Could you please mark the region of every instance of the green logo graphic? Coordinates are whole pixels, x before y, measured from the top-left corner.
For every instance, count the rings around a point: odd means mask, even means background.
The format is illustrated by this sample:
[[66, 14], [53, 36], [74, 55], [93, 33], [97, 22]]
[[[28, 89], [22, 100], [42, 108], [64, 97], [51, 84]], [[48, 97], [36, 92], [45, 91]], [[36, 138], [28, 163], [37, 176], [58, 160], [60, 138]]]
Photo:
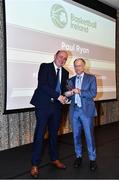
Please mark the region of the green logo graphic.
[[64, 8], [63, 6], [62, 8], [62, 6], [58, 4], [54, 4], [52, 7], [51, 12], [51, 17], [52, 21], [54, 24], [55, 25], [60, 28], [64, 28], [66, 25], [68, 21], [67, 13], [66, 12]]

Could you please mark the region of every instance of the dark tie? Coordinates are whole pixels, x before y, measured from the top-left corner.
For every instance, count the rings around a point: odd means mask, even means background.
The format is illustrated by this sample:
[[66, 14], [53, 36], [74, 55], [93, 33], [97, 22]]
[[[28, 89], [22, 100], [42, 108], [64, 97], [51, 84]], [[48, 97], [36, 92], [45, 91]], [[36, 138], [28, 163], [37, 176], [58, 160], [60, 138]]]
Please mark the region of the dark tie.
[[60, 94], [61, 94], [61, 90], [60, 77], [59, 78], [60, 73], [60, 69], [58, 68], [57, 68], [56, 81], [56, 91]]

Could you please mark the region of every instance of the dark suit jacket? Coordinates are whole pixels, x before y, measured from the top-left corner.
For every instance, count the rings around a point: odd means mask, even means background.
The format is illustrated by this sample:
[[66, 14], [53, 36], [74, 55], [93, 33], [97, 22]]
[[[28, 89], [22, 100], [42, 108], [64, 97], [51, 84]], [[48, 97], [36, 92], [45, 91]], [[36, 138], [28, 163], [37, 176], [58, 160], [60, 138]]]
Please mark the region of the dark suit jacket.
[[[51, 98], [58, 102], [57, 99], [59, 96], [59, 92], [58, 94], [55, 90], [56, 84], [56, 74], [55, 70], [54, 65], [53, 63], [42, 63], [40, 67], [40, 69], [38, 75], [38, 85], [36, 89], [30, 102], [33, 105], [39, 108], [43, 108], [44, 107], [48, 108], [48, 107], [52, 102], [51, 103]], [[66, 90], [66, 83], [69, 74], [67, 70], [65, 70], [62, 66], [62, 70], [61, 87], [61, 93], [63, 94]]]

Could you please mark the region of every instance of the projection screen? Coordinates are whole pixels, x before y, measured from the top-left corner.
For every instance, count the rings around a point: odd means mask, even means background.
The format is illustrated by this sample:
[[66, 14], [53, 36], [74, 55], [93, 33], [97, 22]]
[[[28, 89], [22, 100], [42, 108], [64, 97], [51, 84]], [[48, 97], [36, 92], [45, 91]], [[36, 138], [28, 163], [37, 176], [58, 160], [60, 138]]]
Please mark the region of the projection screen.
[[87, 62], [86, 71], [96, 75], [98, 87], [98, 92], [96, 100], [107, 100], [116, 98], [116, 89], [115, 66], [115, 38], [116, 24], [115, 19], [72, 1], [58, 0], [5, 0], [6, 33], [6, 81], [7, 79], [6, 88], [6, 110], [32, 108], [33, 106], [29, 103], [32, 95], [37, 85], [37, 75], [41, 63], [46, 62], [44, 63], [52, 62], [56, 51], [60, 49], [67, 50], [69, 53], [69, 57], [65, 67], [70, 73], [70, 77], [74, 75], [73, 62], [76, 57], [83, 57]]

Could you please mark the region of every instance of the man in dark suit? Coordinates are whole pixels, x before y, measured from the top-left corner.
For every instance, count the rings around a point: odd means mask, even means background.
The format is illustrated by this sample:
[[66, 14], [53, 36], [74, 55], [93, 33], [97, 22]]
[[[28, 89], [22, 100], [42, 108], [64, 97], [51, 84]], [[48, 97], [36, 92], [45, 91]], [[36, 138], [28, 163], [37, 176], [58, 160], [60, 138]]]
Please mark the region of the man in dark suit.
[[70, 79], [68, 81], [68, 85], [70, 89], [71, 87], [70, 91], [66, 92], [65, 95], [69, 96], [71, 100], [70, 111], [70, 117], [72, 126], [74, 142], [76, 157], [76, 158], [74, 162], [74, 167], [77, 168], [81, 165], [82, 159], [82, 146], [81, 137], [82, 127], [84, 130], [88, 151], [88, 155], [90, 162], [90, 170], [94, 171], [97, 167], [96, 162], [96, 150], [94, 141], [93, 130], [93, 120], [97, 113], [94, 101], [93, 99], [94, 99], [97, 93], [97, 89], [96, 78], [94, 75], [85, 73], [84, 71], [85, 69], [85, 60], [81, 58], [79, 58], [74, 61], [74, 67], [76, 74], [76, 76], [74, 76]]
[[33, 146], [32, 157], [32, 164], [31, 173], [32, 177], [37, 178], [40, 171], [39, 166], [41, 159], [42, 146], [46, 127], [48, 127], [49, 137], [49, 150], [51, 162], [54, 166], [61, 169], [65, 169], [67, 167], [62, 163], [61, 163], [58, 156], [57, 143], [57, 136], [61, 118], [61, 112], [62, 104], [64, 104], [66, 99], [65, 100], [66, 97], [62, 95], [66, 90], [65, 88], [66, 86], [66, 82], [68, 78], [69, 74], [67, 70], [63, 68], [63, 66], [67, 60], [68, 56], [67, 52], [63, 50], [61, 50], [56, 53], [54, 57], [54, 61], [51, 63], [43, 63], [41, 64], [38, 76], [38, 85], [35, 91], [30, 103], [35, 106], [36, 124]]

